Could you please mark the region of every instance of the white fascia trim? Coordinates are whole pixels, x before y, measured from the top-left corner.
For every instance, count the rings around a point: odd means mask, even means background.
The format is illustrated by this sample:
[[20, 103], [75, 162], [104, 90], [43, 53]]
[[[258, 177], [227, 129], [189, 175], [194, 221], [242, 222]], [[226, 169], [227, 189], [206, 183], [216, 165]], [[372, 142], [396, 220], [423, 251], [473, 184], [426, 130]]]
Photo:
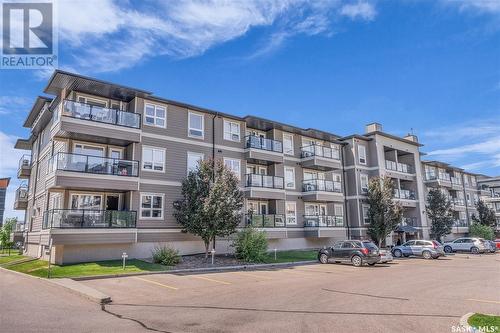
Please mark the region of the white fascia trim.
[[132, 177], [113, 175], [106, 175], [90, 173], [76, 172], [66, 171], [60, 170], [56, 170], [55, 172], [55, 176], [65, 176], [75, 178], [87, 178], [91, 179], [112, 180], [121, 180], [129, 182], [137, 182], [139, 181], [139, 177]]
[[152, 179], [147, 179], [141, 178], [140, 180], [140, 184], [152, 184], [157, 185], [176, 186], [182, 186], [182, 182], [174, 181], [168, 181]]
[[62, 115], [61, 117], [61, 121], [63, 120], [66, 122], [77, 124], [83, 124], [81, 123], [87, 124], [89, 121], [93, 123], [92, 124], [91, 126], [99, 127], [105, 129], [110, 129], [114, 130], [118, 129], [122, 129], [123, 131], [137, 133], [135, 134], [140, 134], [142, 130], [131, 127], [127, 127], [123, 126], [104, 123], [99, 122], [95, 121], [76, 118], [66, 116]]
[[347, 170], [356, 169], [360, 169], [370, 171], [379, 170], [380, 168], [378, 166], [374, 167], [369, 167], [361, 165], [348, 165], [350, 166], [345, 166], [344, 169]]
[[252, 151], [252, 152], [268, 154], [273, 155], [279, 157], [283, 157], [283, 153], [276, 152], [272, 151], [264, 150], [266, 149], [250, 148], [245, 148], [244, 151], [246, 153]]

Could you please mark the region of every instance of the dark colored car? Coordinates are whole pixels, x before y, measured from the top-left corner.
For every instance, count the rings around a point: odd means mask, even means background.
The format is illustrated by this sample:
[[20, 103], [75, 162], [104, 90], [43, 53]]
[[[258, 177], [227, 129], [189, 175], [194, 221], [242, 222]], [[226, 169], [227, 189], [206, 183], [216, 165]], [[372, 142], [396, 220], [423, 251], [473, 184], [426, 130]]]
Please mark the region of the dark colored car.
[[366, 263], [371, 266], [375, 265], [376, 263], [380, 261], [380, 256], [378, 247], [370, 241], [350, 240], [337, 241], [333, 246], [319, 250], [318, 259], [321, 263], [325, 264], [329, 262], [348, 262], [357, 267], [361, 266]]

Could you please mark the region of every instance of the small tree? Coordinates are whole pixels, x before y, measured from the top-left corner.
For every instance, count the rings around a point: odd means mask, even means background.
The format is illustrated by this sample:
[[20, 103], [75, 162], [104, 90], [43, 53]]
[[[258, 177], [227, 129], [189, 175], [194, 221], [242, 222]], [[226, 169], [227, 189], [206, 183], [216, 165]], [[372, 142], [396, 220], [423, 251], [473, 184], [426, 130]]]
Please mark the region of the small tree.
[[451, 233], [452, 227], [454, 222], [454, 218], [451, 209], [451, 204], [445, 194], [438, 189], [431, 189], [428, 194], [427, 198], [426, 211], [429, 218], [431, 222], [431, 234], [433, 234], [440, 243], [442, 238], [442, 237]]
[[246, 262], [264, 262], [267, 257], [267, 253], [268, 243], [265, 231], [258, 231], [252, 227], [248, 227], [243, 230], [237, 233], [237, 236], [232, 246], [235, 248], [235, 254], [238, 259], [242, 259]]
[[215, 246], [215, 238], [228, 236], [234, 233], [242, 218], [241, 209], [243, 205], [243, 194], [238, 187], [239, 181], [235, 174], [223, 164], [221, 160], [205, 160], [200, 162], [194, 171], [190, 171], [188, 175], [182, 182], [182, 199], [178, 201], [174, 202], [174, 215], [178, 222], [183, 228], [183, 232], [188, 232], [200, 236], [204, 242], [205, 248], [205, 257], [208, 257], [210, 242]]
[[475, 214], [472, 216], [472, 220], [476, 223], [487, 226], [491, 227], [495, 226], [496, 222], [495, 212], [489, 207], [485, 204], [483, 200], [480, 199], [476, 204], [476, 208], [478, 213], [477, 217]]
[[472, 223], [469, 230], [470, 236], [475, 237], [483, 238], [489, 240], [493, 240], [494, 236], [494, 232], [492, 228], [486, 225], [485, 225], [478, 223]]
[[368, 203], [370, 206], [368, 212], [369, 226], [367, 231], [368, 235], [378, 244], [379, 248], [383, 241], [390, 233], [396, 230], [398, 225], [401, 221], [403, 216], [403, 209], [400, 203], [395, 202], [393, 199], [393, 187], [392, 180], [387, 177], [375, 177], [369, 180], [368, 195]]
[[14, 228], [17, 223], [17, 217], [13, 218], [6, 218], [5, 222], [0, 230], [0, 244], [2, 248], [9, 248], [12, 246], [12, 242], [10, 240], [10, 235], [12, 232]]

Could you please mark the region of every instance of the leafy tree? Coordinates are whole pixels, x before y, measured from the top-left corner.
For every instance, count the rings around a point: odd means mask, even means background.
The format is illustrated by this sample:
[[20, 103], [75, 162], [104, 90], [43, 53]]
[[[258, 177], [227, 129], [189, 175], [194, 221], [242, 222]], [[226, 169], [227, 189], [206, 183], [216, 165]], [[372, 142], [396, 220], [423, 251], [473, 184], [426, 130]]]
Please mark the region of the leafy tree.
[[246, 262], [264, 262], [267, 257], [267, 253], [268, 243], [265, 232], [256, 230], [252, 227], [248, 227], [238, 233], [235, 240], [232, 246], [235, 248], [235, 253], [236, 257], [245, 261]]
[[480, 199], [476, 204], [476, 208], [478, 213], [478, 216], [474, 215], [472, 216], [472, 220], [476, 223], [491, 227], [495, 226], [496, 222], [495, 212], [489, 207], [485, 204], [483, 200]]
[[370, 206], [368, 212], [369, 226], [367, 232], [370, 237], [380, 246], [387, 236], [392, 232], [396, 230], [403, 217], [403, 209], [400, 203], [398, 203], [393, 200], [393, 184], [391, 179], [387, 177], [375, 177], [370, 179], [368, 189], [368, 203]]
[[234, 233], [242, 218], [241, 209], [243, 205], [243, 194], [238, 187], [239, 181], [235, 174], [223, 164], [222, 160], [204, 160], [199, 163], [194, 171], [190, 171], [187, 177], [182, 181], [182, 195], [183, 199], [174, 202], [174, 215], [178, 222], [183, 228], [183, 232], [188, 232], [201, 237], [205, 246], [205, 257], [208, 257], [210, 241], [215, 248], [215, 237], [226, 237]]
[[12, 246], [10, 239], [10, 235], [12, 232], [14, 228], [17, 223], [17, 217], [15, 218], [7, 218], [2, 227], [0, 230], [0, 244], [2, 248], [4, 248]]
[[489, 240], [493, 240], [493, 239], [495, 235], [493, 229], [489, 226], [478, 223], [472, 223], [469, 230], [470, 236], [475, 237], [483, 238]]
[[438, 189], [431, 189], [428, 194], [427, 198], [426, 211], [429, 218], [431, 222], [431, 234], [433, 234], [440, 243], [442, 238], [442, 237], [446, 235], [450, 234], [453, 226], [454, 220], [453, 214], [451, 210], [451, 203], [445, 194]]

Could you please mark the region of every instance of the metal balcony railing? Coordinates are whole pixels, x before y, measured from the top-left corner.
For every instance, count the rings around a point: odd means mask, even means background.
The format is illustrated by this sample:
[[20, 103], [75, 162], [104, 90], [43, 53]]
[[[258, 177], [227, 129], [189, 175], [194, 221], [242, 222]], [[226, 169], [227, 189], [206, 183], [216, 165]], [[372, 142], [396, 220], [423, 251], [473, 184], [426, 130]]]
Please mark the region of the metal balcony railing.
[[455, 219], [453, 226], [456, 227], [468, 227], [468, 224], [466, 219], [457, 219], [456, 221]]
[[397, 199], [403, 199], [412, 200], [416, 200], [416, 195], [415, 191], [411, 190], [401, 189], [394, 189], [393, 193], [393, 197]]
[[26, 155], [26, 154], [22, 156], [19, 161], [19, 167], [18, 165], [19, 170], [24, 168], [24, 169], [28, 168], [28, 170], [31, 166], [31, 155]]
[[136, 228], [137, 211], [101, 210], [73, 209], [53, 209], [44, 212], [42, 229], [63, 228], [89, 229], [96, 228]]
[[417, 226], [417, 219], [413, 217], [403, 217], [402, 221], [401, 221], [400, 225], [405, 226]]
[[310, 146], [305, 146], [301, 147], [301, 157], [304, 158], [312, 157], [314, 156], [327, 158], [331, 159], [340, 160], [340, 152], [338, 148], [327, 147], [319, 145], [308, 145]]
[[265, 188], [284, 189], [284, 177], [266, 175], [256, 174], [245, 174], [245, 187], [261, 187]]
[[266, 138], [264, 138], [254, 135], [250, 135], [245, 137], [245, 147], [248, 148], [253, 148], [258, 149], [275, 152], [282, 153], [283, 151], [283, 146], [281, 141], [274, 140]]
[[460, 178], [454, 177], [450, 177], [451, 181], [452, 184], [455, 185], [461, 185], [462, 183]]
[[410, 174], [414, 173], [412, 166], [407, 164], [394, 162], [395, 161], [385, 160], [386, 168], [388, 170], [400, 172]]
[[328, 215], [304, 215], [304, 227], [344, 227], [344, 217], [342, 216]]
[[139, 161], [131, 160], [118, 159], [86, 155], [60, 152], [49, 159], [49, 171], [52, 172], [56, 170], [60, 170], [85, 173], [100, 174], [134, 177], [138, 177], [138, 171]]
[[316, 191], [329, 192], [336, 192], [341, 193], [342, 189], [341, 182], [334, 181], [330, 181], [319, 179], [311, 179], [309, 180], [304, 180], [303, 182], [302, 191], [305, 192], [312, 192]]
[[246, 216], [247, 224], [257, 228], [269, 228], [282, 227], [286, 227], [286, 223], [285, 220], [284, 215], [280, 214], [248, 214]]

